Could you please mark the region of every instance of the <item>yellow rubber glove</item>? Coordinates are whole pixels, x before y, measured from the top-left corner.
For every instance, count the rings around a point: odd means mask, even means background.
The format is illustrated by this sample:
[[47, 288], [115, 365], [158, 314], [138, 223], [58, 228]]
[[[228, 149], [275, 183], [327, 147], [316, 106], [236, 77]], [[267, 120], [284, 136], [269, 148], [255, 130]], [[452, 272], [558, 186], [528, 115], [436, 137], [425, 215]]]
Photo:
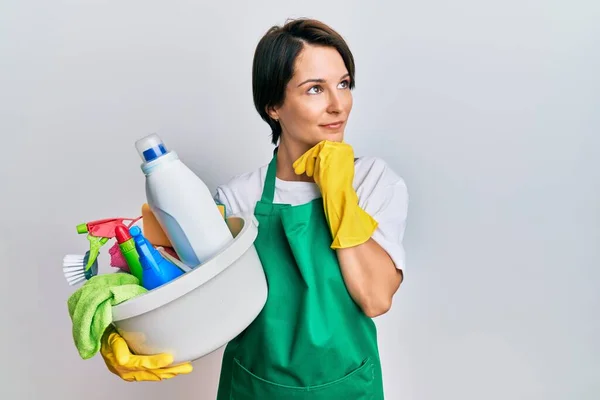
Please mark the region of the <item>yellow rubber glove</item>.
[[173, 358], [170, 354], [160, 354], [148, 356], [133, 355], [130, 351], [127, 344], [121, 335], [120, 336], [112, 325], [105, 330], [102, 339], [100, 352], [109, 370], [126, 381], [158, 381], [171, 378], [181, 374], [187, 374], [191, 372], [193, 368], [190, 362], [172, 366]]
[[354, 153], [352, 148], [348, 143], [340, 142], [322, 141], [302, 155], [293, 165], [294, 171], [298, 175], [305, 173], [308, 177], [313, 177], [321, 192], [323, 199], [325, 213], [333, 238], [331, 248], [335, 249], [352, 247], [366, 242], [372, 235], [378, 224], [368, 213], [358, 206], [358, 197], [353, 187], [354, 171]]

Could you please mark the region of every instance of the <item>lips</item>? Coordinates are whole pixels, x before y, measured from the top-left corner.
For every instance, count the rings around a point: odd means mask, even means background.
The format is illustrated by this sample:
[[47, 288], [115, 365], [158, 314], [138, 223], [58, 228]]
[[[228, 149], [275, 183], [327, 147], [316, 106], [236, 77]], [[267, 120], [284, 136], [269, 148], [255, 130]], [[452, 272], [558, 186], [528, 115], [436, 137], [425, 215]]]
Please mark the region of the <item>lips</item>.
[[339, 128], [343, 125], [344, 121], [336, 121], [328, 124], [324, 124], [320, 125], [322, 127], [329, 129], [335, 129]]

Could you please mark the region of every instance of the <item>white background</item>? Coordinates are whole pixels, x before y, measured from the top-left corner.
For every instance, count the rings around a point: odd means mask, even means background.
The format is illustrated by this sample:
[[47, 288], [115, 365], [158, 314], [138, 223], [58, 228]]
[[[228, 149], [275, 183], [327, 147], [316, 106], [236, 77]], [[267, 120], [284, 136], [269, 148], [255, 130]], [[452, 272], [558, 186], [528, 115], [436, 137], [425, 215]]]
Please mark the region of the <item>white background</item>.
[[312, 1], [210, 2], [206, 1], [3, 1], [0, 5], [0, 204], [1, 326], [0, 399], [214, 399], [219, 370], [220, 352], [196, 363], [193, 374], [158, 383], [127, 384], [107, 371], [99, 354], [91, 360], [80, 360], [72, 340], [66, 301], [72, 290], [62, 277], [61, 262], [64, 253], [84, 253], [88, 242], [74, 230], [78, 223], [100, 218], [138, 216], [144, 198], [144, 180], [133, 141], [156, 131], [211, 187], [268, 162], [272, 150], [268, 130], [252, 106], [251, 63], [256, 42], [270, 26], [298, 16], [318, 17], [344, 34], [357, 60], [355, 106], [346, 135], [358, 155], [382, 156], [406, 180], [411, 197], [406, 243], [409, 267], [391, 312], [378, 319], [387, 399], [418, 400], [556, 400], [600, 399], [599, 241], [600, 163], [598, 156], [600, 121], [600, 4], [596, 1], [475, 0], [402, 2]]

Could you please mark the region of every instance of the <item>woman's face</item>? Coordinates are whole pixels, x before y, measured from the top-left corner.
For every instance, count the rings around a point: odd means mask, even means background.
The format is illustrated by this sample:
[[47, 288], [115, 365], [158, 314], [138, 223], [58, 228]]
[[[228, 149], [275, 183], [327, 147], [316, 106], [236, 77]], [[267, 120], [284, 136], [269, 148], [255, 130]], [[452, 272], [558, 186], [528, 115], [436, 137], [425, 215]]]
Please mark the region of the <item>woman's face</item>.
[[323, 140], [342, 142], [347, 121], [352, 108], [353, 101], [350, 86], [350, 78], [342, 58], [336, 49], [332, 47], [306, 45], [296, 60], [294, 75], [286, 88], [285, 99], [282, 106], [270, 111], [270, 117], [278, 119], [282, 127], [282, 140], [288, 142], [292, 141], [307, 147], [311, 147]]

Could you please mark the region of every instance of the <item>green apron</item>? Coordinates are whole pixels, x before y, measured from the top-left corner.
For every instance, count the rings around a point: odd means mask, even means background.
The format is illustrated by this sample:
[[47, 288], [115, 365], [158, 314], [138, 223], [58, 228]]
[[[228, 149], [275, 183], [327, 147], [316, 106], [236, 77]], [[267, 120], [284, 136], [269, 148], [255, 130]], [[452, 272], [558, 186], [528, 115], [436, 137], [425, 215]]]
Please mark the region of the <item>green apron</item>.
[[227, 345], [223, 358], [217, 400], [382, 400], [384, 397], [376, 328], [372, 319], [366, 316], [351, 297], [344, 283], [335, 251], [330, 248], [332, 238], [327, 223], [321, 197], [303, 205], [273, 204], [275, 188], [277, 151], [269, 164], [261, 200], [255, 206], [255, 216], [259, 223], [258, 234], [255, 245], [266, 275], [269, 289], [266, 305], [250, 326]]

